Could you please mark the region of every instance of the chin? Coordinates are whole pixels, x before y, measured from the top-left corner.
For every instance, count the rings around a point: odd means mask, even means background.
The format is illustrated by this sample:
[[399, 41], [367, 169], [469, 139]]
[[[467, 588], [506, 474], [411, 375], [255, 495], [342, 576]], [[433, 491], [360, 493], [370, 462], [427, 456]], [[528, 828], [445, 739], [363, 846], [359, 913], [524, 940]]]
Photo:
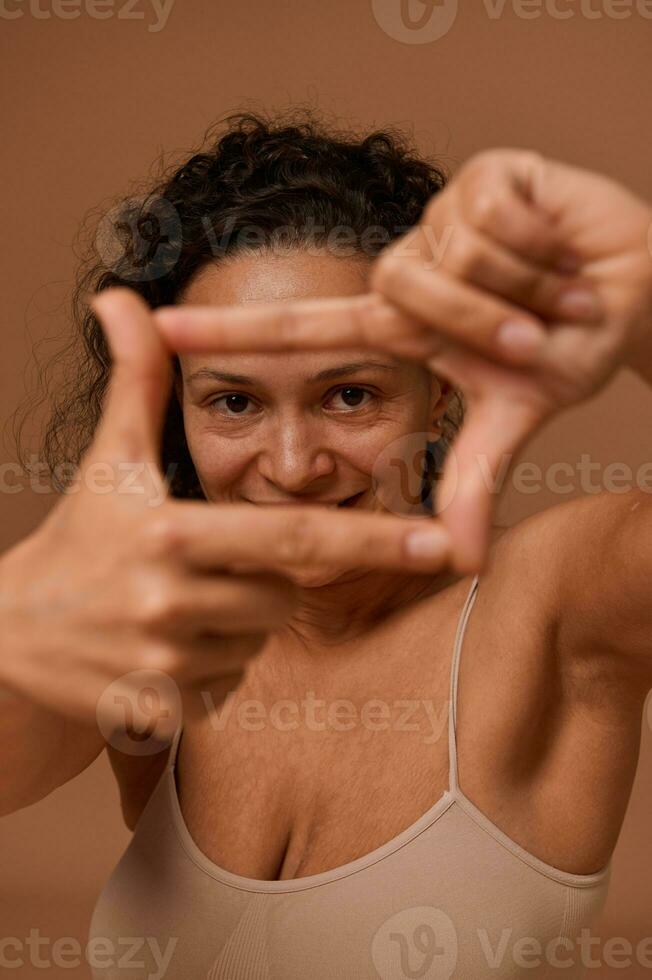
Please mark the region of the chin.
[[345, 578], [347, 574], [354, 570], [350, 568], [345, 569], [332, 567], [329, 569], [322, 566], [310, 568], [306, 567], [299, 569], [294, 569], [286, 573], [296, 585], [302, 588], [317, 588], [332, 584]]

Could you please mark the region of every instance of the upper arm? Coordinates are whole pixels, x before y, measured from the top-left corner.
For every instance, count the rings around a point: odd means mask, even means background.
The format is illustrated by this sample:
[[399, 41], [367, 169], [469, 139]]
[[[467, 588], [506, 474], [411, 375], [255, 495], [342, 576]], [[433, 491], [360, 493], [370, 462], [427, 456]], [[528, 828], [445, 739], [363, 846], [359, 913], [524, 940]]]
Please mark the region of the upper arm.
[[556, 553], [559, 579], [559, 625], [561, 646], [572, 655], [611, 657], [633, 683], [646, 692], [652, 687], [652, 495], [637, 488], [618, 494], [607, 491], [568, 502], [555, 509], [559, 547]]
[[170, 745], [165, 746], [162, 750], [154, 754], [146, 755], [129, 754], [107, 744], [107, 753], [119, 788], [122, 814], [126, 826], [133, 831], [169, 759]]

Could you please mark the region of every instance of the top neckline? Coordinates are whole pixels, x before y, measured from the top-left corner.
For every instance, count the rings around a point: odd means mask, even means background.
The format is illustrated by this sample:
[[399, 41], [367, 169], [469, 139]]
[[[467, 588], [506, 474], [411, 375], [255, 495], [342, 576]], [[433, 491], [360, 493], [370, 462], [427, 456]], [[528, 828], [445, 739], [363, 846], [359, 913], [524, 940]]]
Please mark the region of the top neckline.
[[175, 830], [188, 856], [203, 872], [233, 888], [250, 892], [269, 893], [285, 893], [305, 890], [339, 880], [372, 866], [400, 849], [416, 838], [438, 820], [456, 801], [474, 822], [520, 859], [541, 873], [563, 884], [585, 887], [601, 883], [608, 875], [611, 868], [611, 860], [599, 871], [588, 875], [574, 874], [548, 864], [524, 849], [500, 830], [459, 788], [456, 731], [458, 678], [461, 648], [467, 622], [477, 594], [479, 578], [477, 573], [473, 578], [458, 620], [450, 671], [449, 688], [448, 750], [449, 758], [449, 787], [417, 820], [392, 838], [366, 854], [342, 865], [315, 874], [289, 879], [256, 879], [234, 873], [219, 866], [200, 850], [190, 833], [182, 813], [175, 780], [175, 770], [183, 724], [179, 725], [175, 733], [168, 762], [163, 775], [167, 785]]

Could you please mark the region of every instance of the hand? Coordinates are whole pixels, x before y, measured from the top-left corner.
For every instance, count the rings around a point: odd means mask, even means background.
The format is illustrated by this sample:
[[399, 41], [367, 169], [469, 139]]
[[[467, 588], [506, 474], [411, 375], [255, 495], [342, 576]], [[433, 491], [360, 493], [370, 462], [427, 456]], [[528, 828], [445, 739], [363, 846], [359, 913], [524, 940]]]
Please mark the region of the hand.
[[491, 474], [491, 486], [505, 454], [514, 454], [545, 420], [567, 406], [595, 395], [624, 364], [652, 379], [652, 208], [608, 178], [542, 158], [536, 153], [498, 149], [480, 154], [470, 161], [443, 192], [433, 197], [418, 227], [383, 252], [372, 273], [370, 286], [404, 313], [433, 328], [444, 343], [428, 364], [465, 390], [469, 408], [466, 423], [454, 451], [461, 482], [456, 494], [450, 480], [453, 471], [444, 474], [443, 499], [453, 498], [443, 517], [458, 550], [471, 565], [484, 553], [491, 510], [486, 474]]
[[[180, 350], [277, 350], [367, 346], [423, 362], [464, 390], [468, 409], [465, 424], [452, 449], [439, 492], [442, 520], [452, 536], [454, 565], [461, 571], [478, 571], [486, 560], [495, 479], [506, 455], [514, 454], [549, 416], [596, 393], [623, 363], [634, 366], [642, 350], [651, 366], [652, 274], [648, 241], [652, 212], [648, 206], [608, 179], [546, 160], [535, 154], [511, 150], [483, 152], [466, 165], [444, 191], [433, 197], [419, 225], [380, 254], [371, 273], [372, 293], [349, 298], [263, 305], [256, 309], [172, 307], [155, 311], [156, 322], [169, 344]], [[534, 341], [503, 345], [498, 341], [499, 328], [507, 322], [525, 324], [534, 330]]]
[[[408, 530], [400, 517], [379, 525], [377, 515], [361, 521], [354, 515], [310, 507], [255, 508], [247, 505], [217, 505], [171, 499], [159, 463], [159, 446], [172, 378], [170, 359], [147, 306], [131, 289], [109, 289], [97, 295], [92, 304], [106, 333], [114, 363], [100, 426], [72, 484], [42, 525], [0, 559], [1, 683], [61, 713], [92, 724], [101, 698], [102, 729], [120, 729], [125, 721], [123, 704], [135, 704], [132, 671], [163, 671], [183, 688], [206, 682], [235, 686], [249, 660], [259, 651], [269, 632], [282, 626], [296, 606], [296, 589], [291, 577], [292, 567], [320, 561], [377, 568], [436, 570], [445, 563], [445, 546], [429, 557], [410, 560], [404, 548]], [[169, 735], [178, 719], [164, 714], [177, 704], [165, 704], [169, 686], [162, 685], [159, 734]], [[101, 696], [112, 684], [110, 700]]]

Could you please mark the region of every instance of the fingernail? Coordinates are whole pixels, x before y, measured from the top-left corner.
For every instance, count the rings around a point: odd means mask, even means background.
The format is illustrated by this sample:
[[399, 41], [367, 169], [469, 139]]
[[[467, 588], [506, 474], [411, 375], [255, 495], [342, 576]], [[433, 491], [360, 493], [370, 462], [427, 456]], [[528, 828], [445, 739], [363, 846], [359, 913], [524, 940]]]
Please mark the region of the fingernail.
[[592, 290], [585, 288], [572, 288], [560, 295], [557, 306], [560, 315], [576, 320], [596, 319], [602, 311], [602, 305], [598, 296]]
[[538, 352], [543, 346], [546, 340], [546, 334], [544, 330], [530, 321], [510, 320], [502, 324], [498, 333], [499, 344], [508, 350], [526, 354]]
[[440, 528], [431, 528], [417, 530], [409, 533], [405, 540], [405, 546], [408, 556], [416, 558], [439, 558], [443, 556], [447, 549], [449, 541], [448, 534]]

